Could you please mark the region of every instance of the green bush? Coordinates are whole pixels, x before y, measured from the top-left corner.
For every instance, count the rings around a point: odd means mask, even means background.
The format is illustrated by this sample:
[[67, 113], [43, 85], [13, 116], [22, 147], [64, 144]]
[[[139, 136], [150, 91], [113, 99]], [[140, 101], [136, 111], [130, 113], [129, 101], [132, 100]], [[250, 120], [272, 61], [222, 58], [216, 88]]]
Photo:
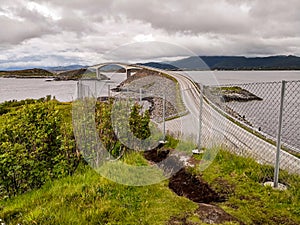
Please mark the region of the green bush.
[[59, 103], [52, 101], [33, 104], [26, 104], [12, 113], [8, 113], [0, 117], [1, 124], [0, 125], [0, 195], [12, 196], [39, 187], [48, 180], [73, 173], [79, 161], [79, 155], [76, 150], [71, 124], [64, 121], [63, 115], [59, 109]]
[[[96, 107], [96, 112], [95, 117], [97, 130], [100, 138], [105, 147], [114, 157], [118, 157], [124, 149], [128, 152], [129, 148], [121, 143], [117, 138], [121, 135], [114, 132], [118, 132], [113, 129], [112, 121], [112, 117], [116, 125], [121, 129], [128, 129], [124, 131], [132, 132], [135, 137], [139, 139], [143, 140], [147, 138], [151, 135], [149, 126], [150, 120], [150, 115], [148, 110], [142, 113], [141, 108], [138, 104], [134, 104], [131, 108], [129, 114], [127, 111], [126, 102], [116, 102], [114, 106], [118, 108], [117, 109], [118, 115], [112, 115], [113, 106], [114, 102], [111, 98], [108, 102], [97, 102]], [[129, 120], [129, 127], [124, 126], [124, 121]], [[127, 133], [123, 131], [122, 135]], [[126, 118], [127, 115], [130, 118]], [[122, 137], [123, 139], [126, 137]]]

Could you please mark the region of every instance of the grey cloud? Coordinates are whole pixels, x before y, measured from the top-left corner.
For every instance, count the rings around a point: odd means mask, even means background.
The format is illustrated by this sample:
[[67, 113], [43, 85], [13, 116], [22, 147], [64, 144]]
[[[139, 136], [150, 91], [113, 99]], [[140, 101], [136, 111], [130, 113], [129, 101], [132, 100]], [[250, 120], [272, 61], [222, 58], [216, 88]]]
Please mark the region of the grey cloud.
[[4, 14], [0, 16], [0, 26], [2, 30], [0, 37], [0, 45], [6, 45], [17, 44], [25, 40], [30, 38], [39, 37], [45, 34], [54, 33], [55, 31], [54, 26], [48, 18], [46, 18], [39, 14], [33, 11], [29, 11], [28, 9], [21, 5], [16, 5], [5, 10], [1, 10], [13, 16], [8, 16]]
[[14, 21], [10, 19], [0, 16], [0, 26], [2, 30], [0, 37], [0, 45], [13, 44], [17, 44], [27, 39], [32, 38], [39, 36], [41, 36], [44, 34], [51, 33], [51, 29], [46, 25], [44, 26], [40, 26], [40, 24], [37, 24], [31, 21]]
[[202, 1], [200, 4], [199, 1], [179, 1], [175, 2], [165, 1], [155, 1], [144, 3], [144, 1], [134, 1], [134, 4], [129, 4], [122, 1], [122, 3], [114, 5], [116, 11], [123, 13], [130, 18], [139, 19], [146, 22], [150, 21], [153, 26], [172, 32], [183, 31], [189, 31], [193, 33], [203, 33], [207, 32], [222, 33], [243, 33], [247, 31], [247, 26], [245, 26], [251, 18], [248, 18], [247, 14], [243, 14], [239, 9], [239, 5], [235, 5], [229, 4], [223, 1]]
[[[28, 2], [24, 0], [8, 1], [0, 1], [0, 25], [3, 31], [0, 37], [0, 54], [9, 60], [15, 57], [19, 60], [13, 63], [18, 63], [31, 60], [35, 63], [51, 63], [76, 62], [80, 61], [89, 64], [96, 63], [100, 60], [112, 58], [120, 59], [125, 58], [130, 60], [160, 58], [176, 55], [183, 55], [180, 48], [168, 49], [151, 47], [139, 48], [139, 51], [120, 50], [124, 44], [139, 41], [143, 41], [143, 37], [175, 44], [186, 47], [196, 54], [207, 55], [257, 55], [280, 54], [300, 54], [299, 36], [300, 32], [300, 15], [298, 11], [300, 7], [300, 1], [296, 0], [279, 1], [243, 0], [224, 0], [216, 1], [204, 0], [172, 1], [168, 0], [164, 1], [158, 0], [147, 1], [135, 0], [89, 0], [85, 1], [79, 0], [66, 1], [56, 0], [33, 0], [38, 4], [47, 7], [59, 15], [59, 19], [53, 19], [36, 10], [29, 10], [27, 6]], [[41, 56], [42, 61], [37, 61], [32, 55]], [[52, 56], [47, 58], [47, 54]]]

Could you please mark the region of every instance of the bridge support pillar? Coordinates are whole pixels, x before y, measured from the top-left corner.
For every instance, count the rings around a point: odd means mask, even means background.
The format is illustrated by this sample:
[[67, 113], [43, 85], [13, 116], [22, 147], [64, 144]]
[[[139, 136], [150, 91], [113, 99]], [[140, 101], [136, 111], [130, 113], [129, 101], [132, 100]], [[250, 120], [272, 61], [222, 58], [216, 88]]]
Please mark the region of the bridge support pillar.
[[96, 68], [96, 77], [99, 78], [99, 68]]
[[126, 74], [128, 79], [131, 75], [131, 69], [126, 69]]

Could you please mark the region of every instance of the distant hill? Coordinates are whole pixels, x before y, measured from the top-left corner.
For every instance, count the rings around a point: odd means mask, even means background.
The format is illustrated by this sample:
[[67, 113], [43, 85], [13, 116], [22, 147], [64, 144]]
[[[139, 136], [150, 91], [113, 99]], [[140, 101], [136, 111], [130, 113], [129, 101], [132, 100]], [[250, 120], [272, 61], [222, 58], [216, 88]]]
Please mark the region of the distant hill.
[[7, 71], [0, 71], [0, 77], [13, 77], [20, 78], [24, 77], [28, 78], [45, 77], [52, 77], [56, 75], [53, 73], [43, 69], [34, 68], [34, 69], [19, 70]]
[[[300, 57], [294, 56], [280, 56], [258, 57], [231, 56], [193, 56], [179, 60], [168, 62], [168, 64], [181, 69], [190, 70], [204, 70], [208, 69], [215, 70], [300, 70]], [[202, 61], [198, 59], [201, 57]]]
[[[94, 70], [94, 72], [89, 70], [85, 68], [81, 68], [81, 69], [67, 71], [59, 73], [55, 79], [56, 81], [69, 80], [77, 80], [83, 77], [84, 74], [87, 78], [89, 75], [93, 78], [95, 78], [96, 74]], [[97, 79], [105, 80], [109, 80], [109, 78], [105, 75], [100, 73], [100, 77]]]
[[56, 72], [57, 71], [64, 71], [77, 70], [86, 68], [89, 66], [77, 65], [68, 65], [70, 66], [65, 66], [49, 67], [42, 67], [42, 68], [47, 70]]
[[57, 74], [57, 77], [55, 79], [56, 81], [67, 80], [77, 80], [81, 78], [84, 73], [85, 73], [87, 69], [83, 68], [80, 69], [72, 70], [62, 72]]
[[150, 62], [146, 63], [139, 63], [136, 65], [142, 65], [155, 68], [167, 70], [178, 70], [178, 67], [175, 66], [170, 64], [164, 63], [153, 62]]

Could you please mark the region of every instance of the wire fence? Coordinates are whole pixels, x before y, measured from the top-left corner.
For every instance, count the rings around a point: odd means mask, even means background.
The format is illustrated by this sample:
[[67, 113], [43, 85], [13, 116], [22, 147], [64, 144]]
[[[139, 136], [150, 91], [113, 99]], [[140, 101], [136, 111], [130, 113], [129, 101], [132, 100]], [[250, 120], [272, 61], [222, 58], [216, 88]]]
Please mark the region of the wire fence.
[[[281, 82], [268, 82], [266, 83], [232, 84], [224, 86], [206, 88], [206, 95], [226, 112], [239, 121], [246, 124], [254, 130], [272, 141], [276, 141], [278, 130], [278, 123], [281, 94]], [[300, 81], [286, 81], [283, 110], [282, 146], [297, 153], [300, 153], [300, 115], [299, 111], [300, 103]], [[214, 88], [217, 88], [219, 92], [219, 99], [212, 97]]]
[[[274, 175], [274, 166], [276, 162], [276, 140], [278, 129], [279, 113], [281, 98], [281, 82], [254, 83], [220, 86], [203, 86], [203, 99], [198, 91], [191, 87], [180, 89], [169, 80], [157, 79], [155, 83], [153, 79], [143, 78], [139, 82], [135, 81], [127, 85], [120, 87], [116, 93], [111, 92], [103, 83], [99, 84], [95, 81], [82, 81], [78, 83], [77, 94], [79, 98], [83, 96], [93, 96], [99, 98], [99, 90], [104, 90], [104, 96], [113, 96], [120, 99], [134, 100], [152, 112], [151, 118], [161, 130], [165, 130], [165, 132], [190, 143], [191, 148], [205, 149], [210, 149], [221, 146], [236, 154], [247, 158], [251, 158], [263, 165], [259, 182], [273, 181]], [[282, 137], [282, 148], [279, 161], [279, 167], [289, 173], [300, 174], [300, 142], [299, 138], [300, 122], [299, 110], [300, 92], [300, 81], [288, 81], [286, 85], [284, 99]], [[285, 173], [280, 173], [279, 181], [286, 184], [289, 182], [285, 178]]]
[[[229, 137], [231, 132], [236, 137], [237, 142], [231, 143], [230, 148], [244, 156], [250, 156], [261, 163], [273, 166], [276, 165], [276, 145], [278, 141], [280, 110], [281, 99], [283, 100], [282, 111], [281, 142], [280, 149], [279, 168], [287, 171], [291, 173], [300, 173], [300, 116], [299, 112], [300, 102], [300, 81], [286, 81], [284, 92], [281, 90], [283, 82], [245, 83], [247, 84], [232, 84], [224, 86], [207, 86], [203, 88], [204, 94], [209, 102], [233, 124], [238, 126], [228, 125], [224, 135]], [[265, 173], [271, 174], [265, 177], [268, 180], [273, 180], [271, 171], [274, 171], [274, 167], [270, 167]], [[284, 184], [284, 176], [280, 179]], [[235, 138], [229, 138], [231, 142]]]

